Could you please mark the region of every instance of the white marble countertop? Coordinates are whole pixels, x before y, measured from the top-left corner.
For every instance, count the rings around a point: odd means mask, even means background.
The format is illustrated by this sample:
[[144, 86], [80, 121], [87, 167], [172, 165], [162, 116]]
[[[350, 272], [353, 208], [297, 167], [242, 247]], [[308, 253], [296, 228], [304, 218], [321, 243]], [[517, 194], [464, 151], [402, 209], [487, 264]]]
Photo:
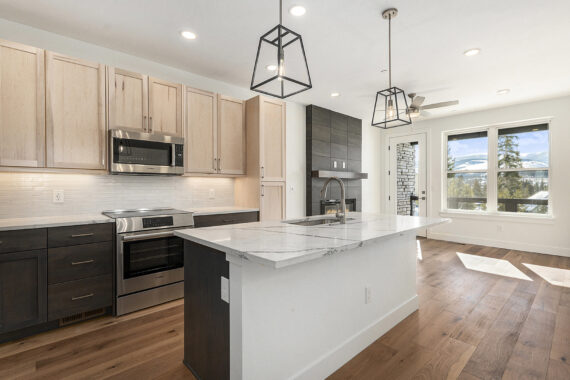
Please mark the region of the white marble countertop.
[[[449, 219], [372, 214], [348, 213], [346, 224], [340, 224], [309, 226], [294, 225], [283, 222], [259, 222], [181, 230], [174, 232], [178, 236], [229, 254], [275, 268], [280, 268], [316, 259], [328, 255], [360, 247], [365, 244], [405, 232], [449, 222]], [[306, 220], [323, 219], [322, 215], [303, 219], [290, 220], [287, 222]]]
[[257, 208], [248, 208], [233, 206], [227, 207], [207, 207], [201, 208], [187, 209], [185, 210], [193, 212], [194, 217], [195, 216], [207, 215], [224, 214], [236, 213], [247, 212], [257, 212], [260, 210]]
[[75, 225], [88, 224], [107, 223], [114, 222], [114, 220], [101, 214], [91, 214], [87, 215], [75, 215], [53, 216], [32, 217], [0, 219], [0, 231], [27, 229], [42, 228]]

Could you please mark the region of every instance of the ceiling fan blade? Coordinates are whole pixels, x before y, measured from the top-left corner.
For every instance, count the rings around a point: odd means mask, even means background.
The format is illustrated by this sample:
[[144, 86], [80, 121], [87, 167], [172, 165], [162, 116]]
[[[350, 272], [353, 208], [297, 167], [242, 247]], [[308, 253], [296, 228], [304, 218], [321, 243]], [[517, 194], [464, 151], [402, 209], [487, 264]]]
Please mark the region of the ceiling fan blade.
[[451, 106], [459, 104], [459, 100], [456, 100], [452, 101], [442, 102], [430, 104], [422, 107], [422, 109], [431, 109], [444, 107]]
[[425, 100], [425, 97], [421, 96], [415, 96], [412, 101], [411, 106], [412, 107], [418, 107], [422, 105]]

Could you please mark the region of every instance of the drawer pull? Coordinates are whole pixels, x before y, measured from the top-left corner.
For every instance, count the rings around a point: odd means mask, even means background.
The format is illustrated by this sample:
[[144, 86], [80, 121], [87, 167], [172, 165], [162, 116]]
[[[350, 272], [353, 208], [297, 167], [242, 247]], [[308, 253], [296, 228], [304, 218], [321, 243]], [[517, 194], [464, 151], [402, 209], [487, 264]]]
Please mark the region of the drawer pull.
[[83, 299], [88, 298], [94, 296], [94, 295], [95, 294], [91, 293], [86, 295], [76, 297], [72, 297], [71, 300], [74, 301]]
[[71, 265], [79, 265], [91, 263], [95, 262], [95, 260], [94, 259], [90, 259], [88, 260], [76, 262], [71, 262]]
[[76, 238], [83, 237], [93, 236], [95, 234], [93, 233], [85, 233], [83, 234], [75, 234], [71, 235], [72, 238]]
[[230, 223], [235, 222], [238, 220], [234, 219], [225, 219], [224, 218], [223, 223]]

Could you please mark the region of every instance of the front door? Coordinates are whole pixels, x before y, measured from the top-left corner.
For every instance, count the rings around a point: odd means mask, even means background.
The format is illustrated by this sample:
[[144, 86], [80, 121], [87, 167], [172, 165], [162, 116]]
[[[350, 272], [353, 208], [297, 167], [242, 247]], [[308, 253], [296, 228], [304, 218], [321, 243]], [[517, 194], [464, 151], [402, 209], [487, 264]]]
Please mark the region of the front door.
[[[391, 137], [389, 141], [390, 147], [389, 192], [389, 200], [391, 213], [399, 215], [420, 216], [427, 217], [427, 198], [426, 173], [426, 135], [422, 133], [404, 136]], [[426, 228], [417, 231], [418, 236], [426, 236]]]

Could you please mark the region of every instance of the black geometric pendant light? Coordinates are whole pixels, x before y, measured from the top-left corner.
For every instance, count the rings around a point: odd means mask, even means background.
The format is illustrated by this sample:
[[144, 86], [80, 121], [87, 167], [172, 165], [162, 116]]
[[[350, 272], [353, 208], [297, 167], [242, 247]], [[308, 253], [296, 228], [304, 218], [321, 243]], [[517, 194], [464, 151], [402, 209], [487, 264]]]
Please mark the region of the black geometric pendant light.
[[283, 99], [312, 88], [312, 84], [303, 43], [301, 35], [287, 28], [282, 25], [282, 0], [279, 0], [279, 24], [260, 37], [250, 89], [257, 92]]
[[391, 19], [397, 16], [398, 12], [396, 8], [391, 8], [382, 12], [382, 18], [388, 19], [389, 25], [389, 88], [377, 92], [374, 106], [374, 110], [372, 120], [372, 126], [380, 127], [386, 129], [411, 124], [412, 121], [408, 111], [408, 106], [406, 96], [403, 90], [397, 87], [392, 87], [391, 74]]

